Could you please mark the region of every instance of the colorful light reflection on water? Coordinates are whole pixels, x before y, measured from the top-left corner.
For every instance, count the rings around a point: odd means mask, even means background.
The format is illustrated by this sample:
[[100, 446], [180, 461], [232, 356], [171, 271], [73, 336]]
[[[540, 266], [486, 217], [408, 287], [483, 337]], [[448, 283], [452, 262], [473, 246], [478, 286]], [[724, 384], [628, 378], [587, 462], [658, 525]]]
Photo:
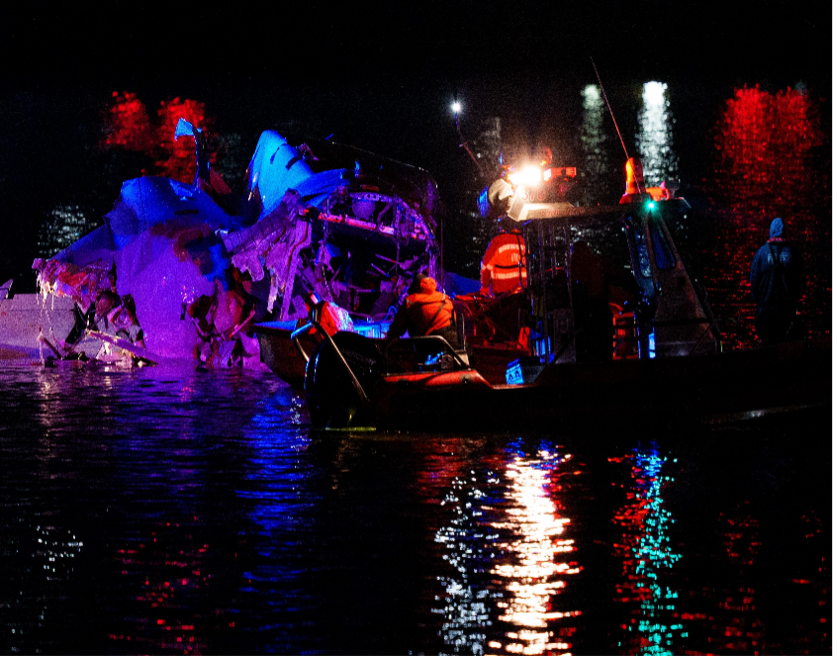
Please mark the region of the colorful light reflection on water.
[[[446, 618], [443, 626], [445, 642], [457, 653], [468, 652], [537, 655], [570, 649], [572, 629], [565, 620], [580, 616], [580, 611], [556, 609], [557, 597], [565, 589], [568, 581], [581, 570], [574, 558], [574, 541], [566, 535], [570, 520], [560, 512], [554, 498], [559, 492], [552, 483], [562, 472], [562, 464], [571, 460], [571, 456], [557, 454], [554, 446], [539, 449], [534, 456], [525, 455], [514, 444], [508, 461], [498, 472], [488, 471], [481, 480], [473, 472], [470, 480], [455, 477], [443, 501], [446, 510], [454, 514], [451, 520], [436, 532], [435, 541], [446, 548], [445, 560], [456, 569], [455, 574], [439, 577], [446, 594], [439, 598], [446, 606], [434, 610]], [[557, 635], [553, 623], [562, 622], [561, 630], [570, 632]], [[491, 583], [474, 582], [474, 576], [489, 577]]]
[[663, 473], [667, 459], [654, 448], [639, 448], [623, 460], [630, 466], [631, 480], [625, 494], [628, 502], [615, 513], [614, 521], [622, 530], [621, 538], [614, 546], [615, 553], [623, 562], [623, 582], [617, 588], [619, 600], [639, 605], [638, 609], [631, 612], [631, 619], [622, 625], [632, 638], [626, 651], [633, 655], [669, 655], [682, 646], [682, 638], [689, 636], [682, 623], [674, 622], [678, 593], [667, 584], [667, 576], [683, 556], [673, 551], [669, 531], [672, 522], [672, 513], [665, 507], [664, 491], [673, 478]]
[[[170, 653], [585, 654], [831, 653], [831, 474], [819, 448], [831, 435], [817, 426], [657, 436], [636, 420], [627, 420], [624, 438], [557, 433], [549, 437], [469, 436], [322, 437], [310, 432], [301, 398], [270, 377], [238, 373], [47, 369], [0, 364], [0, 648], [3, 653], [102, 654]], [[728, 349], [755, 345], [747, 277], [751, 258], [774, 215], [791, 218], [808, 262], [809, 288], [802, 305], [812, 333], [830, 333], [830, 173], [822, 161], [823, 135], [816, 103], [798, 90], [775, 94], [746, 88], [734, 93], [718, 121], [713, 197], [690, 216], [691, 225], [678, 228], [718, 316], [737, 316], [743, 323], [724, 332]], [[614, 164], [607, 161], [604, 105], [594, 89], [586, 94], [586, 155], [603, 178]]]
[[311, 434], [300, 397], [274, 380], [237, 373], [39, 369], [0, 367], [0, 407], [20, 413], [0, 417], [0, 552], [4, 558], [0, 635], [5, 653], [416, 654], [606, 654], [619, 653], [826, 652], [830, 647], [829, 468], [798, 444], [799, 429], [659, 436], [655, 442], [568, 434], [545, 436], [343, 436]]
[[830, 161], [826, 154], [829, 140], [822, 127], [822, 102], [801, 89], [787, 90], [774, 93], [758, 88], [743, 87], [735, 90], [732, 98], [727, 99], [714, 129], [715, 169], [709, 180], [711, 207], [707, 230], [692, 232], [692, 237], [702, 244], [696, 259], [706, 282], [717, 315], [738, 319], [737, 328], [725, 327], [728, 348], [750, 347], [757, 344], [752, 325], [755, 311], [749, 288], [750, 265], [755, 250], [767, 240], [769, 223], [775, 217], [782, 217], [789, 226], [789, 235], [803, 251], [809, 285], [800, 305], [802, 316], [813, 335], [830, 334], [831, 278], [831, 226]]
[[552, 621], [580, 616], [580, 611], [554, 611], [552, 598], [565, 589], [567, 579], [581, 570], [573, 559], [574, 541], [565, 534], [571, 520], [559, 515], [550, 488], [551, 478], [561, 463], [572, 459], [569, 455], [558, 457], [543, 448], [533, 460], [518, 456], [506, 467], [510, 505], [506, 510], [507, 519], [493, 522], [492, 527], [505, 532], [505, 539], [496, 545], [504, 554], [490, 572], [500, 577], [509, 597], [498, 600], [497, 605], [503, 612], [497, 618], [512, 625], [516, 630], [506, 632], [507, 642], [491, 641], [488, 647], [500, 649], [509, 654], [541, 655], [547, 652], [569, 650], [569, 639], [554, 639], [555, 634], [547, 624]]

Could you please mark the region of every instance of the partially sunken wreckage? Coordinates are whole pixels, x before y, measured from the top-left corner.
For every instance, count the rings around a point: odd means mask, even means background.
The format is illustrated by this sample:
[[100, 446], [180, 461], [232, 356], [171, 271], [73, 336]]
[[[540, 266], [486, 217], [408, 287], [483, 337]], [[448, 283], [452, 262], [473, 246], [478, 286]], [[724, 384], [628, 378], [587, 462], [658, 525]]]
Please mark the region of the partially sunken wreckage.
[[49, 259], [35, 259], [41, 293], [38, 327], [26, 348], [64, 358], [106, 358], [127, 347], [135, 358], [197, 358], [220, 367], [243, 362], [258, 364], [258, 342], [252, 335], [252, 324], [265, 320], [287, 321], [307, 317], [310, 293], [339, 305], [357, 318], [373, 321], [386, 319], [417, 272], [440, 278], [440, 251], [436, 232], [439, 203], [436, 184], [425, 171], [357, 149], [330, 143], [294, 146], [275, 131], [262, 132], [247, 171], [245, 198], [230, 205], [214, 172], [210, 173], [203, 132], [182, 119], [175, 135], [195, 137], [198, 172], [192, 185], [161, 177], [144, 177], [126, 181], [112, 210], [104, 218], [103, 225]]

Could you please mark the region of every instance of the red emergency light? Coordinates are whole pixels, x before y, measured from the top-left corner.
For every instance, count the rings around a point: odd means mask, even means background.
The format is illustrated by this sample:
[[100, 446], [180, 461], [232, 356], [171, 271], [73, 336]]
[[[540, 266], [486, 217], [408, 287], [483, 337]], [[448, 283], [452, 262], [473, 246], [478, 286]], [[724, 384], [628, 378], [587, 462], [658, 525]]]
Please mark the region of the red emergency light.
[[577, 177], [577, 167], [554, 167], [543, 170], [543, 178], [545, 182], [547, 182], [553, 179], [561, 179], [566, 180]]

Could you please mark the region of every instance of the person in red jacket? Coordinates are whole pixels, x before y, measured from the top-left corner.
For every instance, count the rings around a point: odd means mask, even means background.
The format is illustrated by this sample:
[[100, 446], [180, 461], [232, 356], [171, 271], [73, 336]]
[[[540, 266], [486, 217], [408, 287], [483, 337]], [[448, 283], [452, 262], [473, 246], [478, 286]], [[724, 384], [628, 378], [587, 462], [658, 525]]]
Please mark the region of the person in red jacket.
[[486, 250], [481, 265], [481, 284], [480, 293], [485, 296], [495, 297], [513, 292], [526, 287], [526, 251], [524, 239], [520, 232], [515, 228], [514, 221], [507, 217], [500, 222], [501, 233], [493, 239]]
[[414, 279], [408, 291], [408, 295], [403, 304], [398, 310], [387, 334], [387, 340], [399, 339], [406, 330], [410, 337], [437, 335], [446, 339], [452, 346], [456, 346], [457, 338], [456, 330], [453, 320], [453, 304], [449, 297], [437, 289], [437, 282], [432, 278], [420, 273]]

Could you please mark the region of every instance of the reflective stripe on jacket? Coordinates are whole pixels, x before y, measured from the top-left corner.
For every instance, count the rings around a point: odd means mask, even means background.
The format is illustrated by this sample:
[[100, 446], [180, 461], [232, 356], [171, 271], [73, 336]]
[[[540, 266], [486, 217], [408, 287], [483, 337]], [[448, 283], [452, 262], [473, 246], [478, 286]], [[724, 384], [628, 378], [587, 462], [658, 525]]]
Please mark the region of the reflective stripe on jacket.
[[526, 252], [523, 238], [517, 233], [504, 233], [495, 237], [488, 246], [481, 264], [481, 293], [486, 294], [490, 293], [494, 295], [510, 292], [520, 287], [525, 287], [527, 279], [526, 268]]

